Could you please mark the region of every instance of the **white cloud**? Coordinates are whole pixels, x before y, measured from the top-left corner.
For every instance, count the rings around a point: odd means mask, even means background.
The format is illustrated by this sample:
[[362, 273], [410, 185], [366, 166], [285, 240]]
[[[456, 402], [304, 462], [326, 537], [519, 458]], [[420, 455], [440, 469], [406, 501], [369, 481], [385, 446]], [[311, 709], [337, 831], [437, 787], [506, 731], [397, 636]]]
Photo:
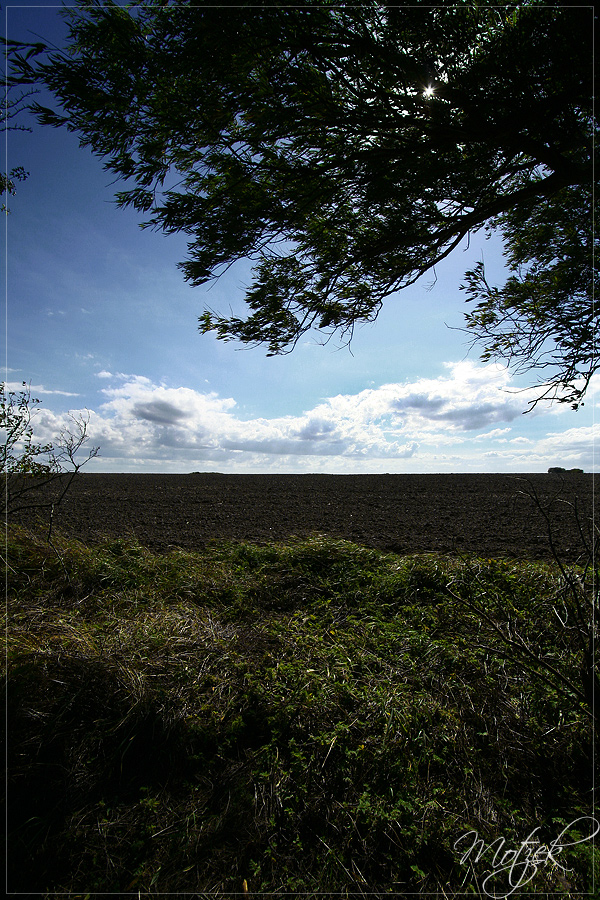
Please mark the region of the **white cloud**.
[[[153, 384], [146, 376], [96, 373], [113, 383], [101, 390], [105, 401], [90, 413], [89, 434], [94, 445], [100, 445], [102, 467], [123, 471], [142, 466], [148, 471], [184, 471], [201, 468], [241, 471], [495, 471], [499, 464], [508, 470], [530, 471], [554, 464], [580, 465], [589, 457], [592, 430], [581, 427], [535, 439], [517, 434], [507, 439], [527, 405], [527, 395], [509, 391], [510, 380], [505, 368], [463, 362], [447, 365], [447, 373], [437, 378], [385, 385], [323, 399], [314, 408], [295, 416], [241, 418], [234, 399], [221, 397], [215, 392]], [[45, 432], [57, 428], [60, 418], [49, 413], [39, 422]], [[543, 413], [541, 404], [526, 418], [528, 426]]]
[[508, 428], [499, 429], [494, 429], [488, 432], [480, 434], [475, 436], [474, 440], [479, 441], [484, 440], [488, 440], [492, 438], [498, 438], [503, 436], [511, 432], [512, 428], [508, 427]]
[[[33, 398], [39, 394], [44, 395], [58, 395], [68, 397], [77, 397], [81, 395], [77, 393], [53, 389], [47, 389], [42, 385], [27, 385], [27, 388]], [[8, 391], [20, 392], [23, 388], [23, 382], [7, 382], [4, 388]]]
[[595, 463], [595, 456], [594, 449], [595, 445], [600, 443], [600, 424], [595, 425], [569, 429], [563, 432], [554, 432], [547, 435], [544, 441], [544, 449], [552, 465], [561, 465], [567, 467], [577, 467], [592, 468]]
[[485, 451], [484, 459], [495, 459], [506, 468], [520, 468], [522, 463], [528, 464], [530, 471], [544, 470], [552, 466], [562, 466], [566, 468], [582, 468], [587, 471], [595, 470], [594, 445], [600, 441], [600, 424], [569, 429], [564, 432], [550, 432], [537, 440], [523, 437], [513, 438], [505, 449]]
[[[478, 366], [468, 361], [445, 365], [450, 375], [432, 379], [419, 379], [414, 382], [384, 385], [379, 388], [365, 390], [356, 395], [341, 395], [327, 400], [313, 411], [320, 417], [331, 415], [338, 420], [358, 422], [386, 421], [390, 429], [420, 439], [426, 438], [444, 443], [460, 441], [460, 434], [494, 424], [514, 421], [524, 412], [527, 400], [523, 395], [509, 392], [510, 376], [505, 368], [495, 365]], [[495, 437], [496, 430], [490, 433]]]

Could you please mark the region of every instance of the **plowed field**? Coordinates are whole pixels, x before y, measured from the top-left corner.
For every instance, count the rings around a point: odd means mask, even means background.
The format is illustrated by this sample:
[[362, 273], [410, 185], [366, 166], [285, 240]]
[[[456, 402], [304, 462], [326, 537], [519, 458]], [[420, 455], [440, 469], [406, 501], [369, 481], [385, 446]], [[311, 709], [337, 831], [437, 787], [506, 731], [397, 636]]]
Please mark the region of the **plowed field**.
[[[219, 539], [256, 542], [279, 541], [320, 533], [388, 551], [405, 554], [428, 551], [542, 559], [551, 557], [546, 517], [526, 493], [535, 493], [551, 524], [556, 548], [565, 560], [575, 560], [584, 550], [580, 528], [588, 535], [593, 503], [593, 475], [585, 474], [509, 476], [503, 475], [229, 475], [211, 474], [167, 475], [80, 473], [54, 514], [53, 530], [92, 543], [104, 537], [135, 536], [144, 546], [161, 551], [174, 547], [197, 549]], [[33, 514], [21, 513], [18, 520], [27, 524]]]

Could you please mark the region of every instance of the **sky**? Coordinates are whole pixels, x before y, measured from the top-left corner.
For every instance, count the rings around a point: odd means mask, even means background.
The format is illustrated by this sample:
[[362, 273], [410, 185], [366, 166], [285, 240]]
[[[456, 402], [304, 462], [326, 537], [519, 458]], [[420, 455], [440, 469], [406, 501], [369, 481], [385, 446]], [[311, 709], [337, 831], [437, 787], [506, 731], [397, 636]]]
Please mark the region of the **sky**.
[[[87, 418], [90, 445], [100, 449], [85, 472], [363, 473], [544, 472], [552, 465], [596, 471], [598, 380], [577, 412], [568, 405], [541, 403], [527, 413], [533, 393], [527, 377], [514, 378], [503, 366], [482, 363], [464, 331], [465, 294], [459, 290], [465, 271], [483, 256], [490, 279], [499, 285], [505, 280], [500, 238], [473, 235], [435, 269], [414, 285], [388, 299], [376, 322], [356, 329], [350, 349], [332, 341], [324, 346], [318, 334], [307, 335], [290, 355], [268, 358], [264, 348], [247, 348], [198, 333], [198, 317], [206, 309], [243, 311], [243, 288], [251, 279], [251, 266], [243, 260], [209, 286], [190, 288], [176, 264], [185, 258], [187, 239], [140, 229], [140, 215], [116, 207], [111, 175], [103, 170], [103, 162], [65, 130], [40, 126], [29, 117], [19, 120], [33, 130], [5, 134], [6, 167], [23, 166], [30, 174], [8, 201], [4, 248], [6, 319], [4, 377], [10, 390], [18, 390], [25, 381], [40, 403], [34, 422], [36, 440], [52, 441], [75, 415]], [[10, 38], [50, 41], [59, 46], [65, 29], [54, 3], [2, 3], [5, 32]]]

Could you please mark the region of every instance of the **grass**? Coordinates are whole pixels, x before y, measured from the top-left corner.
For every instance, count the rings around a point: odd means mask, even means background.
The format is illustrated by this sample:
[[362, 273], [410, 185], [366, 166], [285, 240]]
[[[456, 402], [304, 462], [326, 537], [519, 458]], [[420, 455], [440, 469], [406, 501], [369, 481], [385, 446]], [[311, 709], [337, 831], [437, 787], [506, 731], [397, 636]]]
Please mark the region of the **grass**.
[[[9, 891], [33, 893], [236, 894], [398, 893], [486, 895], [493, 852], [461, 861], [465, 832], [474, 831], [487, 844], [504, 839], [504, 850], [518, 848], [534, 828], [542, 844], [549, 844], [571, 821], [593, 814], [592, 720], [577, 691], [580, 661], [572, 631], [556, 619], [565, 587], [559, 569], [545, 564], [426, 555], [401, 557], [322, 537], [276, 545], [219, 544], [201, 553], [154, 554], [131, 541], [110, 541], [94, 548], [54, 538], [54, 550], [41, 536], [11, 527], [8, 536], [7, 648]], [[594, 889], [593, 842], [583, 841], [526, 873], [519, 892], [574, 896]]]

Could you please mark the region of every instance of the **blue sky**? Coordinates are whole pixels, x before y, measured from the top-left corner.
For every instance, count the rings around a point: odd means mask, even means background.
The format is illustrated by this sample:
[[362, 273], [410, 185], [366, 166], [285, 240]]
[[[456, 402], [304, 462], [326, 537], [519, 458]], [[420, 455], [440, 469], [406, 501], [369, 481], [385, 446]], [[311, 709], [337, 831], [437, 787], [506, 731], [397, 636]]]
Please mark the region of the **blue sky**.
[[[431, 275], [388, 300], [376, 323], [357, 328], [350, 351], [333, 342], [321, 347], [318, 334], [306, 337], [290, 356], [267, 358], [262, 348], [246, 349], [197, 332], [197, 318], [206, 306], [223, 311], [242, 309], [243, 285], [250, 281], [250, 265], [240, 263], [207, 288], [189, 288], [176, 265], [186, 256], [186, 238], [142, 231], [137, 214], [115, 208], [111, 180], [100, 159], [80, 147], [76, 136], [30, 122], [34, 131], [8, 133], [5, 148], [8, 168], [21, 165], [31, 174], [10, 199], [6, 221], [6, 380], [13, 389], [26, 380], [42, 403], [35, 421], [36, 438], [50, 441], [68, 421], [69, 411], [89, 414], [89, 434], [101, 451], [87, 471], [180, 473], [193, 471], [366, 473], [537, 472], [556, 464], [594, 471], [595, 398], [592, 392], [579, 412], [562, 405], [538, 405], [533, 413], [523, 415], [532, 396], [527, 378], [513, 379], [503, 367], [482, 364], [462, 331], [465, 296], [459, 289], [465, 270], [484, 254], [488, 275], [503, 282], [501, 243], [475, 235], [437, 268], [434, 286]], [[34, 35], [60, 44], [63, 27], [55, 4], [14, 2], [2, 7], [7, 36], [25, 40]]]

